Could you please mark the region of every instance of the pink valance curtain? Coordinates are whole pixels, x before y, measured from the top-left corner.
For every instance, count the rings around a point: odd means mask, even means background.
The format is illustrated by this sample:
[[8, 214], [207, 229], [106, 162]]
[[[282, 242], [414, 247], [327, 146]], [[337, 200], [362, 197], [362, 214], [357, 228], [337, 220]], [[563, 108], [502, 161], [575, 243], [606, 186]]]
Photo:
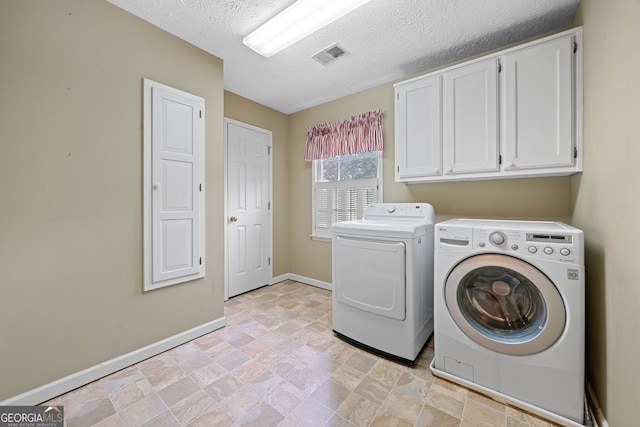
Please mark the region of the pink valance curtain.
[[340, 155], [371, 151], [383, 150], [382, 119], [383, 111], [380, 109], [353, 116], [347, 120], [318, 124], [308, 128], [304, 159], [310, 161], [333, 157]]

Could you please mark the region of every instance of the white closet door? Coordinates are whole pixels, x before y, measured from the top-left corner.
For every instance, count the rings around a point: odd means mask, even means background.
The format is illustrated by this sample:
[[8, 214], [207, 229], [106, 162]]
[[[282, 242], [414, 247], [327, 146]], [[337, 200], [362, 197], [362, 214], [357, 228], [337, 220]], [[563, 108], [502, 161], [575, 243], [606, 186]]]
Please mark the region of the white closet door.
[[149, 191], [149, 216], [145, 216], [145, 222], [151, 222], [149, 247], [151, 254], [144, 259], [151, 262], [151, 268], [146, 268], [145, 289], [151, 289], [203, 277], [201, 239], [203, 221], [201, 188], [203, 180], [204, 113], [204, 99], [145, 79], [145, 95], [149, 94], [150, 98], [145, 104], [149, 109], [150, 128], [149, 153], [145, 153], [145, 157], [149, 157], [150, 170], [145, 170], [145, 192]]

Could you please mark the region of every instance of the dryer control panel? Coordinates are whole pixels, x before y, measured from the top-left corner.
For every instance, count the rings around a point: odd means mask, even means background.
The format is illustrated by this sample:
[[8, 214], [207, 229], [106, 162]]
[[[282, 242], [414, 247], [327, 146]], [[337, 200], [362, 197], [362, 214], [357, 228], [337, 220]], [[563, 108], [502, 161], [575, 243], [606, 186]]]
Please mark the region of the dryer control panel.
[[368, 220], [421, 221], [432, 224], [435, 223], [435, 213], [433, 207], [427, 203], [372, 203], [366, 207], [362, 220]]
[[583, 244], [583, 233], [579, 230], [561, 223], [501, 221], [491, 220], [451, 220], [435, 225], [435, 240], [436, 250], [462, 250], [478, 252], [501, 252], [525, 255], [543, 259], [580, 264], [584, 263]]

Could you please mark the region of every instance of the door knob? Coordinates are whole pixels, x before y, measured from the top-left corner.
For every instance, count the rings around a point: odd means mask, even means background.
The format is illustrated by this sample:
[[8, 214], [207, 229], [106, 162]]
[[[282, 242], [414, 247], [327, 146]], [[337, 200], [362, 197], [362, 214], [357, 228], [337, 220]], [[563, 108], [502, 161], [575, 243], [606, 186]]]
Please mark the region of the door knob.
[[238, 220], [237, 217], [233, 216], [232, 216], [229, 218], [230, 222], [236, 222]]

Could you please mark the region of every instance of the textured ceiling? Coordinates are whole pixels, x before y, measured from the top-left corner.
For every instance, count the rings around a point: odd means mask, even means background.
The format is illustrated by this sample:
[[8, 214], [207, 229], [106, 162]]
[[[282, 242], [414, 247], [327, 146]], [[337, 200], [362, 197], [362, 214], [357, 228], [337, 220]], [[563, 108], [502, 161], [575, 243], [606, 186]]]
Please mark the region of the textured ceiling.
[[[242, 38], [291, 4], [294, 0], [107, 0], [113, 4], [224, 60], [224, 83], [225, 89], [287, 114], [291, 113], [378, 85], [402, 79], [409, 76], [571, 24], [580, 0], [372, 0], [362, 7], [268, 59], [257, 54], [242, 44]], [[312, 59], [312, 55], [335, 43], [350, 53], [325, 66]]]

